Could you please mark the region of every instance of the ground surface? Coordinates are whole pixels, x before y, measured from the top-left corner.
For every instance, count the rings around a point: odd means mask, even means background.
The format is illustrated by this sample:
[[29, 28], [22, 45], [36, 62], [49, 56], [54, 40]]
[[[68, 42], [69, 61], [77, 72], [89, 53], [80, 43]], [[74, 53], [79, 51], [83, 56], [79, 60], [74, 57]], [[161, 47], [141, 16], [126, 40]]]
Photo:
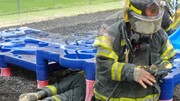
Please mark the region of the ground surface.
[[[85, 32], [96, 32], [104, 19], [111, 15], [112, 14], [116, 13], [118, 11], [107, 11], [105, 12], [101, 12], [92, 14], [88, 14], [71, 17], [61, 18], [53, 20], [45, 21], [37, 23], [33, 23], [25, 25], [22, 25], [28, 27], [38, 29], [49, 32], [50, 34], [46, 40], [52, 41], [55, 42], [60, 42], [62, 37], [63, 36], [67, 36], [72, 39], [71, 35], [72, 33]], [[0, 101], [16, 101], [18, 100], [18, 96], [22, 93], [32, 92], [36, 91], [36, 76], [34, 72], [23, 69], [15, 66], [11, 66], [13, 76], [9, 77], [10, 78], [0, 77]], [[53, 73], [50, 74], [50, 83], [53, 83], [59, 80], [62, 76], [67, 75], [75, 71], [63, 70], [65, 71], [60, 71]], [[174, 101], [180, 101], [180, 85], [176, 87], [174, 91]], [[33, 35], [33, 37], [44, 39], [44, 36]], [[0, 30], [7, 29], [5, 28], [1, 28]], [[21, 27], [19, 26], [13, 26], [16, 27]]]

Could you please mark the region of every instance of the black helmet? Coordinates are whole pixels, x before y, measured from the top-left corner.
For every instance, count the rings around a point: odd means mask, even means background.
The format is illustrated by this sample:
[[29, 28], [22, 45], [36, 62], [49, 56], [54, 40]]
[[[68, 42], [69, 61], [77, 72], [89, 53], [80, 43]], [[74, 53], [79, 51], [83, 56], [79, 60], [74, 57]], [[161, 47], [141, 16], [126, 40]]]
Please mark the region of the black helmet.
[[161, 27], [162, 18], [164, 13], [163, 5], [162, 7], [160, 3], [158, 0], [127, 0], [128, 2], [128, 7], [127, 12], [128, 14], [128, 18], [133, 30], [136, 32], [138, 32], [144, 34], [151, 34], [158, 31]]
[[147, 16], [154, 16], [158, 15], [160, 10], [160, 6], [158, 2], [159, 1], [153, 0], [130, 0], [130, 5], [129, 3], [130, 10], [140, 15]]

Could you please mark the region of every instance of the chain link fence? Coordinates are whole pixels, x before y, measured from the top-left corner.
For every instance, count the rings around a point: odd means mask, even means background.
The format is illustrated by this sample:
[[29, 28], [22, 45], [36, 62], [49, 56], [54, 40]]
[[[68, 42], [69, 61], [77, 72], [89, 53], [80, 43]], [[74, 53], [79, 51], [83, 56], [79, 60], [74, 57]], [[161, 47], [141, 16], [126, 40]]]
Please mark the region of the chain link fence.
[[101, 11], [111, 9], [116, 9], [119, 7], [120, 8], [121, 3], [119, 3], [123, 0], [1, 0], [0, 3], [0, 27], [7, 25], [21, 24], [28, 23], [36, 21], [40, 21], [65, 16], [75, 15], [80, 14], [89, 13], [97, 11]]

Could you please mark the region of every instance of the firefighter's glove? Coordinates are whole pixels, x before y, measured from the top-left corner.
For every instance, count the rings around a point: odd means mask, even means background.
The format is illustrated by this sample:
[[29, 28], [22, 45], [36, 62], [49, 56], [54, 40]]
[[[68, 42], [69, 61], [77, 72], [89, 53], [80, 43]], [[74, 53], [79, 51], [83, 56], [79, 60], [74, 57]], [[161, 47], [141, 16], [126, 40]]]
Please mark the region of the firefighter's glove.
[[161, 82], [162, 78], [163, 78], [168, 75], [168, 74], [170, 71], [170, 69], [162, 68], [164, 69], [157, 70], [154, 74], [155, 77], [157, 82], [161, 83], [162, 81]]
[[21, 94], [19, 97], [19, 101], [37, 101], [38, 99], [38, 95], [35, 93], [24, 93], [26, 94]]
[[142, 87], [147, 88], [146, 84], [147, 86], [147, 84], [153, 86], [153, 83], [157, 82], [156, 81], [154, 76], [148, 72], [143, 68], [134, 68], [134, 74], [133, 72], [134, 80], [139, 83]]
[[146, 72], [147, 71], [154, 76], [157, 82], [161, 83], [162, 81], [161, 82], [162, 78], [165, 78], [163, 77], [167, 76], [171, 69], [165, 68], [158, 69], [158, 67], [153, 64], [149, 67], [151, 68], [146, 68]]

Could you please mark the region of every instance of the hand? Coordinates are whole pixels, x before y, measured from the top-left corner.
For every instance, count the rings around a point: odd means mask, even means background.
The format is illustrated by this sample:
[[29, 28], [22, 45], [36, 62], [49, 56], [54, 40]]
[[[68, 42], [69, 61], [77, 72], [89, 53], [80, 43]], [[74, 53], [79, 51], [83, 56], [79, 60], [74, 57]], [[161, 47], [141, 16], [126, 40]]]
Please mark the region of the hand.
[[155, 83], [156, 82], [155, 77], [148, 72], [142, 68], [135, 68], [134, 71], [134, 75], [133, 73], [134, 77], [134, 80], [139, 83], [142, 87], [147, 88], [146, 84], [151, 85], [152, 87], [153, 83]]
[[99, 34], [102, 35], [106, 34], [107, 32], [108, 34], [108, 25], [104, 24], [100, 27], [99, 32]]
[[168, 75], [168, 74], [171, 70], [171, 68], [165, 68], [157, 69], [159, 68], [155, 65], [153, 64], [149, 67], [151, 68], [146, 68], [146, 72], [147, 70], [150, 74], [154, 75], [155, 78], [157, 82], [161, 83], [162, 81], [161, 82], [162, 78], [163, 78]]
[[156, 72], [155, 73], [154, 75], [156, 79], [156, 81], [161, 83], [161, 79], [168, 75], [168, 73], [169, 73], [171, 69], [163, 68], [165, 69], [161, 69]]

